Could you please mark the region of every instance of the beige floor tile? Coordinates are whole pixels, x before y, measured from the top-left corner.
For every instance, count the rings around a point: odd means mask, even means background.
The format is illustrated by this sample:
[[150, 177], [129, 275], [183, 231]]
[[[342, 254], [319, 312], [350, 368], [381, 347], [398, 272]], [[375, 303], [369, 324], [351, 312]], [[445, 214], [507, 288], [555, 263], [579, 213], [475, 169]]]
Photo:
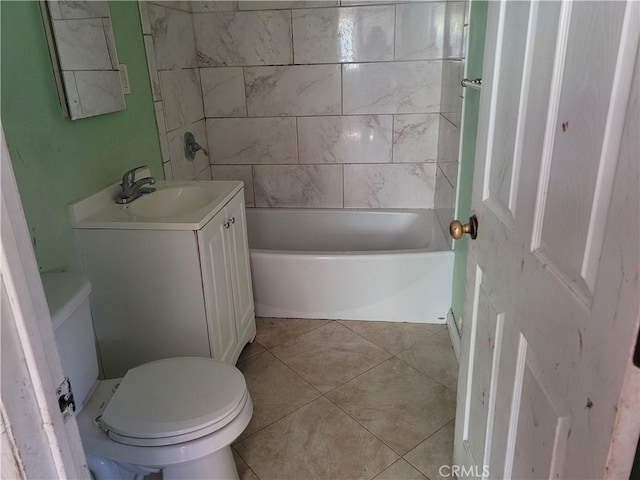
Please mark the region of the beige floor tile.
[[444, 330], [428, 338], [424, 341], [397, 355], [401, 359], [421, 371], [434, 378], [449, 388], [455, 391], [457, 387], [458, 364], [450, 340], [448, 331]]
[[278, 479], [350, 480], [371, 478], [386, 468], [398, 459], [398, 455], [386, 446], [323, 396], [316, 400], [241, 442], [235, 446], [241, 456], [261, 480]]
[[331, 322], [331, 320], [299, 319], [257, 317], [256, 322], [257, 331], [256, 340], [267, 349], [294, 339], [298, 336], [308, 332]]
[[246, 463], [233, 448], [232, 451], [237, 470], [238, 470], [238, 475], [240, 480], [259, 480], [257, 476], [249, 467]]
[[238, 363], [238, 367], [244, 375], [254, 406], [254, 410], [252, 419], [240, 438], [244, 438], [262, 428], [287, 415], [295, 410], [317, 398], [322, 394], [297, 375], [279, 360], [266, 351], [260, 354], [249, 358]]
[[374, 480], [430, 480], [421, 473], [410, 464], [402, 459], [400, 459], [374, 478]]
[[388, 322], [352, 321], [339, 321], [345, 326], [392, 354], [395, 355], [423, 341], [427, 338], [445, 329], [447, 325]]
[[[453, 460], [454, 422], [451, 422], [434, 434], [404, 456], [406, 460], [432, 480], [438, 480], [444, 478], [451, 478], [451, 476], [447, 477], [442, 477], [439, 470], [442, 465], [451, 466]], [[450, 469], [445, 469], [444, 474], [450, 473]]]
[[238, 362], [249, 358], [259, 354], [265, 351], [264, 347], [256, 341], [252, 343], [248, 343], [243, 349], [239, 357]]
[[393, 358], [327, 394], [328, 398], [380, 439], [400, 454], [406, 453], [455, 417], [455, 393], [433, 379], [423, 374], [397, 358]]
[[337, 322], [332, 322], [303, 335], [290, 342], [274, 347], [271, 351], [278, 358], [321, 392], [325, 393], [343, 384], [351, 379], [388, 359], [391, 355]]

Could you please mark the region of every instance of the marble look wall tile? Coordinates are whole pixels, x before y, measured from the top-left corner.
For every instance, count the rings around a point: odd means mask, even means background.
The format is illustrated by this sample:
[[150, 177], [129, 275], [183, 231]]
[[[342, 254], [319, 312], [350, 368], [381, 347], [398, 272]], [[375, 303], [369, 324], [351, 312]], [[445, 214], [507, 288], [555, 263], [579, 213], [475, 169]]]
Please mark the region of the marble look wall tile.
[[163, 166], [164, 178], [167, 180], [171, 180], [173, 179], [173, 175], [171, 165], [171, 161], [164, 163], [163, 162]]
[[442, 64], [442, 87], [441, 112], [450, 113], [460, 113], [462, 110], [463, 87], [460, 85], [463, 78], [465, 61], [463, 60], [445, 60]]
[[149, 2], [143, 1], [138, 1], [139, 12], [141, 20], [142, 31], [143, 35], [152, 35], [151, 25], [149, 17]]
[[190, 160], [186, 157], [184, 149], [184, 136], [187, 131], [192, 132], [197, 142], [207, 149], [207, 138], [204, 119], [168, 133], [168, 141], [172, 166], [173, 178], [177, 180], [192, 180], [196, 178], [201, 171], [209, 167], [209, 159], [202, 151], [198, 151], [193, 161]]
[[245, 69], [245, 80], [247, 101], [248, 116], [312, 115], [333, 115], [341, 113], [341, 74], [339, 65], [306, 65], [304, 66], [265, 67], [250, 67]]
[[[456, 190], [448, 181], [439, 167], [436, 174], [435, 204], [434, 205], [438, 222], [444, 232], [448, 232], [449, 228], [449, 225], [453, 218], [455, 208]], [[448, 235], [447, 236], [448, 241], [452, 241]]]
[[393, 60], [394, 30], [395, 6], [383, 6], [294, 10], [292, 14], [294, 54], [294, 63], [299, 64], [386, 61]]
[[391, 159], [392, 129], [392, 115], [369, 115], [367, 116], [344, 116], [304, 117], [298, 118], [298, 134], [300, 163], [389, 163]]
[[159, 139], [162, 161], [165, 162], [170, 161], [170, 156], [168, 143], [167, 136], [166, 132], [167, 132], [165, 119], [164, 110], [162, 102], [154, 102], [154, 108]]
[[187, 68], [196, 66], [196, 54], [192, 14], [174, 9], [151, 4], [149, 8], [149, 17], [156, 56], [156, 62], [159, 70], [166, 70], [174, 68]]
[[161, 90], [157, 67], [156, 65], [155, 52], [151, 35], [144, 35], [144, 42], [148, 69], [150, 77], [152, 91], [153, 101], [156, 102], [161, 100]]
[[344, 208], [433, 208], [436, 170], [436, 164], [430, 163], [417, 164], [348, 165], [344, 165]]
[[[341, 6], [349, 6], [368, 5], [389, 4], [393, 4], [397, 3], [393, 0], [341, 0]], [[410, 0], [408, 1], [414, 1]]]
[[394, 115], [393, 143], [393, 163], [406, 163], [435, 162], [437, 158], [439, 127], [439, 114], [410, 114], [408, 115]]
[[342, 165], [337, 165], [254, 165], [255, 199], [257, 207], [324, 208], [343, 208], [343, 192]]
[[211, 12], [226, 11], [238, 11], [238, 1], [224, 0], [192, 0], [191, 3], [192, 11], [195, 13]]
[[71, 117], [74, 118], [83, 118], [82, 108], [77, 87], [75, 83], [75, 72], [72, 71], [62, 72], [63, 82], [68, 105]]
[[151, 3], [161, 6], [187, 12], [192, 12], [191, 6], [191, 2], [183, 0], [156, 0]]
[[339, 5], [339, 0], [318, 0], [296, 1], [279, 0], [273, 1], [266, 1], [258, 0], [260, 1], [239, 0], [238, 7], [241, 10], [264, 10], [287, 9], [317, 8], [322, 7], [330, 7]]
[[450, 1], [446, 3], [446, 16], [444, 22], [445, 27], [444, 32], [444, 58], [453, 58], [458, 59], [464, 57], [464, 45], [463, 41], [464, 37], [465, 11], [466, 2], [454, 2]]
[[56, 47], [59, 53], [60, 66], [63, 71], [76, 70], [110, 70], [114, 68], [107, 43], [107, 38], [102, 18], [91, 18], [89, 19], [67, 20], [56, 20], [52, 21], [56, 40]]
[[204, 68], [200, 69], [205, 115], [207, 117], [243, 117], [247, 116], [247, 109], [246, 105], [243, 69], [239, 67], [219, 67], [217, 68]]
[[427, 113], [438, 112], [440, 107], [440, 90], [442, 61], [407, 61], [409, 62], [357, 64], [343, 65], [343, 108], [345, 114], [366, 113]]
[[255, 206], [253, 183], [252, 165], [211, 165], [212, 179], [215, 180], [239, 180], [244, 182], [244, 188], [245, 202], [247, 207], [251, 207]]
[[459, 152], [460, 128], [448, 121], [445, 117], [441, 115], [439, 128], [438, 151], [438, 163], [458, 162]]
[[122, 90], [121, 80], [119, 71], [76, 71], [74, 72], [63, 72], [63, 77], [65, 84], [65, 91], [67, 92], [72, 118], [82, 118], [122, 110], [127, 107]]
[[227, 12], [199, 13], [193, 14], [197, 53], [199, 66], [237, 66], [260, 65], [277, 65], [290, 64], [293, 58], [291, 40], [291, 11], [261, 11], [259, 12]]
[[396, 8], [396, 32], [395, 59], [402, 60], [443, 59], [443, 37], [442, 24], [444, 26], [446, 2], [432, 2], [430, 3], [400, 4]]
[[204, 118], [204, 114], [199, 74], [198, 69], [184, 69], [180, 70], [160, 71], [159, 74], [166, 121], [167, 131], [171, 131], [178, 128]]
[[120, 68], [118, 57], [116, 44], [111, 21], [111, 18], [103, 18], [102, 21], [105, 38], [109, 57], [110, 57], [112, 69], [115, 70], [119, 70]]
[[211, 147], [210, 154], [210, 160], [212, 164], [289, 164], [298, 162], [297, 149], [296, 122], [295, 118], [231, 118], [227, 119], [206, 119], [208, 143]]
[[453, 112], [449, 113], [445, 112], [441, 112], [441, 115], [445, 118], [451, 123], [455, 126], [459, 128], [461, 126], [461, 122], [462, 116], [461, 112]]
[[457, 181], [459, 162], [442, 162], [438, 164], [438, 165], [443, 174], [450, 184], [454, 187], [457, 185]]
[[211, 170], [209, 165], [206, 166], [201, 172], [197, 174], [194, 180], [203, 181], [208, 181], [212, 180], [212, 175]]
[[82, 19], [104, 17], [109, 17], [110, 13], [109, 6], [107, 1], [50, 1], [48, 5], [50, 13], [52, 19]]

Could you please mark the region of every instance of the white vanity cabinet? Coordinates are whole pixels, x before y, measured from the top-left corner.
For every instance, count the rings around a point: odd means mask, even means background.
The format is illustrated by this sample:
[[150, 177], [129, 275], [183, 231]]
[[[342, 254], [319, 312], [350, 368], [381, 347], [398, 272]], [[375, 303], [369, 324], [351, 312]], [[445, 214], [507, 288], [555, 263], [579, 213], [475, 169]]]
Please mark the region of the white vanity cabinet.
[[214, 358], [225, 360], [233, 357], [234, 363], [239, 353], [235, 351], [240, 340], [247, 337], [249, 331], [255, 336], [255, 318], [248, 250], [244, 198], [241, 191], [211, 220], [197, 234], [204, 291], [211, 293], [204, 297], [209, 333], [210, 343]]
[[210, 356], [234, 365], [244, 346], [255, 337], [256, 329], [249, 260], [243, 190], [241, 182], [193, 182], [216, 187], [215, 201], [201, 211], [212, 209], [197, 221], [187, 217], [145, 218], [130, 214], [126, 208], [109, 206], [72, 220], [83, 271], [92, 283], [91, 306], [102, 372], [105, 378], [121, 377], [128, 369], [145, 362], [174, 356]]

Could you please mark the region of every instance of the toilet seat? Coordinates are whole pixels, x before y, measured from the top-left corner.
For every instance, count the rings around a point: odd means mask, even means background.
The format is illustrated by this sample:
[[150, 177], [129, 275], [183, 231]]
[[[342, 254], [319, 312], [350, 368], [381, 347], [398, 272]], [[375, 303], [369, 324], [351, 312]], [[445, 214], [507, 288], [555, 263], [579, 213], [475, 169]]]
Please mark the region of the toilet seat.
[[161, 446], [172, 445], [200, 438], [222, 428], [234, 419], [245, 406], [249, 398], [244, 377], [237, 369], [214, 359], [199, 357], [180, 357], [160, 360], [144, 364], [128, 371], [102, 414], [101, 426], [112, 440], [124, 444], [138, 446]]

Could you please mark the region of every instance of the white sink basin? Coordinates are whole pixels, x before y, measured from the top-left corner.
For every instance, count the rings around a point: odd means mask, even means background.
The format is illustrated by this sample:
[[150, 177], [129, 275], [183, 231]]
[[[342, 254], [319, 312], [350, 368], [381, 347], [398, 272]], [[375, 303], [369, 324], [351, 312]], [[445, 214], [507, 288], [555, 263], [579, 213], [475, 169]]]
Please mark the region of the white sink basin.
[[211, 190], [197, 186], [188, 185], [184, 186], [158, 188], [155, 192], [148, 194], [144, 194], [129, 205], [128, 209], [132, 214], [137, 216], [154, 218], [161, 217], [170, 217], [182, 214], [199, 209], [212, 202], [216, 196]]
[[[73, 228], [90, 229], [143, 229], [166, 230], [199, 230], [242, 188], [242, 181], [159, 181], [154, 186], [157, 191], [145, 194], [128, 204], [122, 205], [116, 204], [115, 199], [122, 189], [118, 182], [70, 206], [71, 219]], [[149, 177], [149, 171], [140, 174]]]

